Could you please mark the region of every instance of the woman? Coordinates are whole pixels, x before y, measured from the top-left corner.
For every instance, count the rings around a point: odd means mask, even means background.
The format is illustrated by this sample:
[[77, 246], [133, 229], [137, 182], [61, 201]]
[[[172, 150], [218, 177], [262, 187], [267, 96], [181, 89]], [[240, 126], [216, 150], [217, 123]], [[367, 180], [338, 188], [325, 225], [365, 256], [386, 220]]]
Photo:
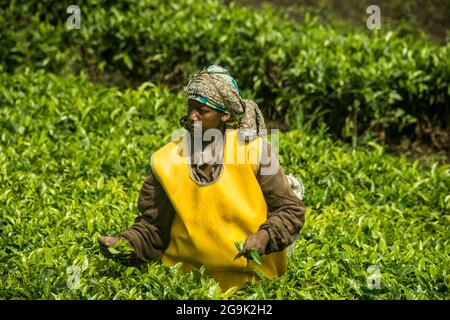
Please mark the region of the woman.
[[[136, 263], [160, 259], [166, 266], [182, 262], [182, 271], [188, 271], [196, 267], [205, 266], [206, 272], [217, 280], [223, 290], [236, 286], [240, 287], [258, 272], [269, 278], [284, 274], [287, 266], [287, 247], [293, 243], [304, 224], [305, 206], [295, 193], [265, 138], [265, 126], [263, 117], [256, 103], [241, 98], [237, 84], [225, 68], [213, 65], [197, 72], [185, 88], [188, 100], [188, 112], [180, 121], [187, 134], [181, 139], [168, 143], [153, 154], [151, 168], [139, 194], [138, 207], [142, 215], [136, 219], [134, 225], [117, 237], [103, 236], [98, 239], [103, 255], [111, 257], [107, 249], [123, 237], [133, 249], [130, 261]], [[246, 259], [253, 248], [262, 256], [262, 265], [252, 262], [246, 267]], [[198, 148], [193, 147], [196, 137], [204, 137], [209, 132], [216, 132], [213, 142], [208, 144], [202, 138]], [[238, 253], [234, 243], [245, 239], [243, 249]], [[245, 155], [237, 161], [241, 150]]]

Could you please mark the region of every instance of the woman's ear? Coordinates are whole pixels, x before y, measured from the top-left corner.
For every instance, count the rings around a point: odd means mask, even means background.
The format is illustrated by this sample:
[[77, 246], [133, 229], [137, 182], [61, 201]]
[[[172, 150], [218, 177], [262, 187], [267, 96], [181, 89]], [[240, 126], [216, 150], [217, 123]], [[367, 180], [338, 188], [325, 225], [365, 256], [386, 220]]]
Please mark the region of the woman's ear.
[[221, 120], [222, 122], [226, 122], [230, 119], [231, 115], [232, 114], [225, 114], [221, 116]]

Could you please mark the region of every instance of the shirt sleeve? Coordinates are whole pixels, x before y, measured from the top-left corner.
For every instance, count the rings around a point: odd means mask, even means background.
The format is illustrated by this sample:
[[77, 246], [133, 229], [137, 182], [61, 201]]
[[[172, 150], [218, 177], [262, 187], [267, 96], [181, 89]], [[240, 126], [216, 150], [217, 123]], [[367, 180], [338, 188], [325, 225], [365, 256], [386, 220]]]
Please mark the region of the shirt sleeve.
[[269, 234], [269, 241], [265, 250], [265, 254], [281, 251], [294, 242], [303, 226], [305, 221], [305, 215], [306, 209], [304, 204], [297, 196], [292, 189], [290, 184], [281, 167], [275, 154], [271, 152], [270, 144], [266, 141], [263, 145], [261, 159], [258, 171], [256, 177], [259, 183], [265, 198], [268, 208], [268, 218], [259, 228], [259, 230], [266, 230]]
[[120, 235], [130, 241], [134, 249], [132, 259], [134, 263], [143, 263], [158, 259], [167, 248], [170, 240], [170, 230], [174, 215], [174, 209], [162, 186], [156, 178], [151, 169], [145, 180], [139, 193], [138, 206], [141, 215], [136, 218], [134, 224]]

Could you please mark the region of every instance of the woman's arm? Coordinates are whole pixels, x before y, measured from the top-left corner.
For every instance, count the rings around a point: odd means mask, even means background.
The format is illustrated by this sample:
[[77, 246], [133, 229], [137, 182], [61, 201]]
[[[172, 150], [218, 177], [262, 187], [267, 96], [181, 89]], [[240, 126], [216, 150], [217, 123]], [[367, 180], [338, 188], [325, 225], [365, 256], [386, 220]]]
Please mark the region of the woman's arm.
[[162, 186], [153, 174], [151, 169], [139, 193], [138, 204], [138, 209], [142, 214], [135, 219], [135, 223], [120, 235], [127, 239], [131, 244], [134, 249], [132, 257], [133, 262], [137, 263], [148, 262], [157, 259], [161, 256], [168, 246], [170, 238], [170, 229], [174, 214], [174, 209]]
[[277, 157], [272, 151], [269, 143], [264, 138], [261, 150], [261, 154], [259, 164], [254, 167], [255, 175], [259, 183], [268, 207], [268, 212], [267, 219], [259, 228], [257, 233], [251, 235], [246, 239], [243, 250], [239, 252], [238, 256], [248, 256], [251, 249], [254, 248], [261, 254], [269, 254], [273, 252], [281, 251], [294, 242], [304, 224], [306, 207], [293, 191], [288, 180], [279, 164]]
[[268, 231], [269, 237], [264, 253], [267, 254], [274, 252], [281, 251], [294, 242], [304, 224], [306, 208], [304, 204], [296, 195], [293, 191], [281, 167], [278, 170], [274, 175], [261, 175], [257, 177], [259, 182], [268, 206], [268, 219], [259, 227], [259, 231], [264, 230]]

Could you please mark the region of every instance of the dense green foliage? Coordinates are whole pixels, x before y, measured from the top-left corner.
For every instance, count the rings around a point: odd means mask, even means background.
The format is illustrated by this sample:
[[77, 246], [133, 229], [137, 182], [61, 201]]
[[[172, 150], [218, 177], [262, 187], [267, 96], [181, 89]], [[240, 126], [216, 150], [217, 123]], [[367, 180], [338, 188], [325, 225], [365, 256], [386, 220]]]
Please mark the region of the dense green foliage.
[[136, 85], [144, 81], [163, 82], [178, 90], [185, 82], [189, 73], [198, 67], [215, 63], [225, 65], [236, 78], [241, 87], [246, 89], [246, 96], [255, 96], [269, 118], [281, 120], [297, 129], [309, 129], [322, 119], [336, 137], [352, 137], [355, 143], [359, 135], [372, 132], [389, 141], [403, 134], [427, 139], [440, 148], [447, 143], [449, 136], [436, 134], [435, 128], [447, 130], [450, 120], [450, 44], [439, 46], [423, 38], [409, 39], [400, 37], [395, 30], [372, 30], [347, 32], [318, 24], [317, 18], [307, 15], [303, 24], [296, 23], [267, 9], [260, 12], [240, 7], [233, 2], [226, 6], [215, 0], [201, 1], [183, 0], [174, 2], [153, 0], [130, 1], [93, 0], [77, 2], [81, 9], [81, 30], [66, 30], [68, 1], [10, 1], [0, 6], [0, 24], [9, 26], [0, 30], [0, 61], [8, 72], [21, 70], [25, 67], [39, 68], [58, 73], [70, 73], [85, 70], [91, 78]]
[[[334, 142], [323, 133], [313, 136], [297, 131], [280, 134], [280, 161], [286, 171], [302, 178], [306, 188], [307, 217], [305, 226], [296, 242], [286, 275], [272, 281], [263, 280], [261, 284], [251, 283], [236, 292], [221, 293], [214, 281], [198, 270], [185, 274], [178, 272], [176, 267], [167, 267], [154, 263], [138, 267], [126, 267], [101, 257], [96, 238], [102, 234], [116, 234], [131, 225], [138, 212], [136, 206], [138, 192], [149, 166], [149, 155], [169, 140], [185, 107], [183, 96], [173, 94], [147, 82], [137, 89], [123, 91], [91, 84], [84, 76], [61, 77], [50, 73], [26, 70], [16, 74], [0, 73], [0, 163], [0, 298], [93, 299], [249, 298], [290, 299], [359, 299], [450, 299], [450, 242], [450, 165], [425, 167], [418, 162], [411, 163], [404, 158], [389, 156], [375, 141], [365, 140], [360, 148], [354, 150], [339, 142]], [[370, 289], [367, 285], [370, 265], [376, 265], [381, 271], [380, 289]]]

